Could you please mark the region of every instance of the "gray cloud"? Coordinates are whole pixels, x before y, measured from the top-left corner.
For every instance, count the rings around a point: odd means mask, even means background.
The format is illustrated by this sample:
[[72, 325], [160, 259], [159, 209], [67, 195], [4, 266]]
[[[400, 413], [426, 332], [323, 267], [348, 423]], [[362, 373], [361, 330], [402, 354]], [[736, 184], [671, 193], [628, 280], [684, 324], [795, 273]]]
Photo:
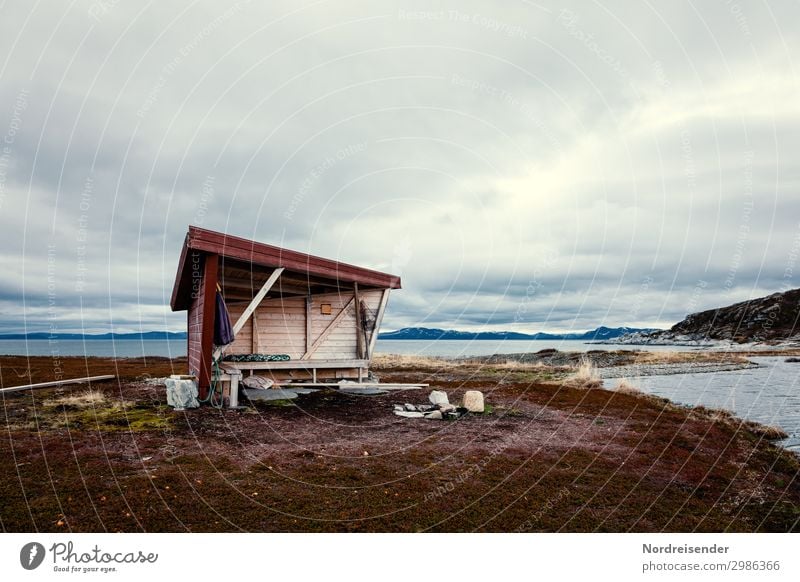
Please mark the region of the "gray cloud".
[[[669, 325], [687, 312], [799, 285], [794, 270], [798, 237], [800, 110], [796, 105], [798, 40], [789, 27], [799, 16], [796, 3], [632, 5], [628, 2], [547, 4], [471, 2], [289, 2], [142, 6], [87, 1], [70, 7], [4, 6], [0, 25], [0, 149], [0, 263], [7, 275], [0, 283], [2, 330], [45, 329], [55, 321], [60, 329], [183, 329], [186, 319], [167, 307], [181, 242], [189, 223], [402, 274], [405, 289], [394, 294], [385, 326], [424, 325], [470, 329], [587, 329], [596, 325]], [[47, 278], [56, 275], [56, 299]]]

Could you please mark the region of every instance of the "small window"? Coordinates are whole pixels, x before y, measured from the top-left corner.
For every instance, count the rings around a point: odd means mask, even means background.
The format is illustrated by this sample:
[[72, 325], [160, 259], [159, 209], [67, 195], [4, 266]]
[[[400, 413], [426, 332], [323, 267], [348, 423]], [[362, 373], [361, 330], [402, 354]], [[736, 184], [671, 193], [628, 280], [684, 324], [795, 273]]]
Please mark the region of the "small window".
[[332, 305], [328, 303], [322, 303], [320, 307], [321, 307], [321, 314], [326, 315], [331, 315], [332, 311]]

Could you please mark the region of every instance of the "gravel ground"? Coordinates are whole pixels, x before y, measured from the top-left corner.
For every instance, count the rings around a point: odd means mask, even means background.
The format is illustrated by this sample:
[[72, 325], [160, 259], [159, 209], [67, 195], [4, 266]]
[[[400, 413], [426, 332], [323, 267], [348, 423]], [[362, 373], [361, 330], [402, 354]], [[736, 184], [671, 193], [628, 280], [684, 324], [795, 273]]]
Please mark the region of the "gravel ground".
[[658, 364], [625, 365], [600, 368], [598, 371], [602, 379], [613, 378], [632, 378], [648, 376], [698, 373], [725, 372], [760, 367], [755, 363], [751, 362], [743, 363], [723, 363], [694, 362], [690, 363]]

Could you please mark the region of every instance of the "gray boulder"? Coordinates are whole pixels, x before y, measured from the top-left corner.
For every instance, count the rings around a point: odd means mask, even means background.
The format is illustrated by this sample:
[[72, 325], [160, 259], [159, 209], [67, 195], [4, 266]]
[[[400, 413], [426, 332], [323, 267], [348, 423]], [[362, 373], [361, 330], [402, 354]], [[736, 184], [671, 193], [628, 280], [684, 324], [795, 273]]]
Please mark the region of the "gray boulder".
[[446, 392], [437, 390], [432, 390], [429, 396], [429, 399], [432, 404], [440, 406], [449, 404], [448, 396], [447, 396]]

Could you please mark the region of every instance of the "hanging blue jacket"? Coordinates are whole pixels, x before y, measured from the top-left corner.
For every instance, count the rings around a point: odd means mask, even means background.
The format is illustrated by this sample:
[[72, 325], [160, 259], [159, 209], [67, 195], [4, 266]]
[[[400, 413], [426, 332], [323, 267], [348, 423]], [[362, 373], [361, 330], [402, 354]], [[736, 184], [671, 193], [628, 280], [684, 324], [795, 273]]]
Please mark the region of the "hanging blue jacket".
[[217, 290], [216, 295], [216, 302], [214, 332], [214, 339], [213, 343], [218, 346], [223, 346], [232, 343], [234, 338], [230, 317], [224, 300], [221, 293]]

